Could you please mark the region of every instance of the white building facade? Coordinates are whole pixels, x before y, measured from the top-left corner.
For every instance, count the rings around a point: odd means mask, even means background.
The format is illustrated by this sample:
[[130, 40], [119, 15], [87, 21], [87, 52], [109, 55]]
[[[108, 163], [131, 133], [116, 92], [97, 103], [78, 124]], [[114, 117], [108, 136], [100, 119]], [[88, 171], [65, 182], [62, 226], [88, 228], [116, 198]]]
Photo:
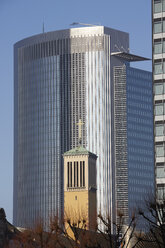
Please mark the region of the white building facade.
[[165, 190], [165, 0], [152, 0], [152, 9], [153, 37], [153, 71], [154, 93], [154, 125], [155, 147], [155, 162], [156, 176], [157, 194], [157, 198], [161, 200], [164, 196]]

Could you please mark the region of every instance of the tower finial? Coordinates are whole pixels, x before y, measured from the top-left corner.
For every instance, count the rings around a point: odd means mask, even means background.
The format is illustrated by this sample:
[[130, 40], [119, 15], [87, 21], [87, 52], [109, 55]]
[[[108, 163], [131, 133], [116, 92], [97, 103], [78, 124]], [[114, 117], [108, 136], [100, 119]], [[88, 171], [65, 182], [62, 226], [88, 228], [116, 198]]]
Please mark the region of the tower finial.
[[81, 119], [80, 118], [78, 123], [75, 124], [78, 125], [79, 130], [78, 128], [79, 132], [78, 131], [79, 134], [79, 147], [82, 143], [82, 127], [84, 123], [83, 123]]

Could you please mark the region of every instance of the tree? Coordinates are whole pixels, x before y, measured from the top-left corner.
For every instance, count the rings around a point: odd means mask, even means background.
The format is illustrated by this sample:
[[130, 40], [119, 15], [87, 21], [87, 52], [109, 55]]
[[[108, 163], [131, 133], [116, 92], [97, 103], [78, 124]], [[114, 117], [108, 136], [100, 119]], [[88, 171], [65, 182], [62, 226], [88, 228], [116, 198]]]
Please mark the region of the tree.
[[35, 227], [35, 228], [22, 230], [22, 232], [15, 236], [14, 243], [14, 248], [66, 248], [73, 247], [72, 242], [68, 237], [66, 238], [64, 234], [63, 223], [59, 223], [59, 221], [57, 217], [56, 216], [50, 219], [50, 225], [47, 231], [45, 231], [45, 226], [42, 220], [38, 221]]
[[[124, 217], [120, 212], [119, 217], [119, 224], [113, 223], [113, 224], [116, 229], [116, 235], [113, 235], [111, 231], [112, 223], [109, 217], [103, 219], [102, 214], [98, 215], [98, 219], [102, 222], [104, 231], [101, 230], [97, 224], [94, 230], [87, 230], [87, 224], [85, 219], [81, 220], [77, 220], [75, 223], [71, 223], [69, 219], [63, 221], [59, 221], [58, 217], [51, 218], [50, 223], [49, 230], [45, 232], [44, 223], [40, 220], [33, 229], [28, 229], [18, 233], [13, 240], [14, 248], [79, 248], [117, 248], [121, 247], [128, 248], [134, 232], [136, 224], [134, 215], [132, 218], [129, 225], [125, 229], [124, 221]], [[69, 235], [70, 231], [69, 233], [65, 226], [69, 226], [73, 233], [73, 235]], [[126, 242], [126, 236], [130, 236], [129, 237]]]
[[147, 244], [151, 247], [160, 248], [165, 248], [165, 198], [160, 200], [159, 200], [152, 196], [151, 198], [146, 201], [146, 205], [144, 209], [139, 209], [138, 214], [142, 217], [145, 222], [148, 229], [148, 233], [145, 234], [141, 232], [137, 237], [137, 246], [135, 247], [148, 247]]
[[[128, 226], [125, 225], [125, 220], [124, 215], [120, 212], [118, 212], [118, 223], [114, 222], [112, 223], [111, 219], [109, 216], [104, 218], [100, 213], [98, 216], [98, 220], [101, 224], [102, 228], [100, 228], [100, 225], [96, 225], [95, 229], [93, 230], [86, 230], [86, 224], [85, 220], [81, 221], [76, 222], [78, 223], [71, 224], [69, 220], [68, 221], [70, 227], [73, 231], [76, 242], [80, 247], [89, 248], [117, 248], [122, 247], [126, 248], [130, 247], [130, 243], [134, 238], [134, 233], [136, 225], [136, 220], [135, 215], [133, 215]], [[112, 233], [112, 229], [117, 231], [115, 235]], [[82, 223], [82, 225], [80, 228], [80, 223]]]

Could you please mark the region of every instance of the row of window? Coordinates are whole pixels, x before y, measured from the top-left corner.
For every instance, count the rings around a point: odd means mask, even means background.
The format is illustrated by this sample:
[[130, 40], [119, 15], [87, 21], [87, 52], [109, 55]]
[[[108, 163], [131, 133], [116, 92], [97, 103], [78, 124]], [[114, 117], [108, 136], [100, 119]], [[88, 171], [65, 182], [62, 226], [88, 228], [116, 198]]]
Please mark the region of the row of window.
[[146, 111], [138, 110], [134, 108], [128, 108], [127, 113], [129, 114], [133, 114], [139, 116], [139, 119], [141, 115], [142, 116], [149, 117], [150, 119], [151, 115], [151, 111], [146, 112], [148, 111]]
[[[143, 127], [139, 126], [139, 127], [135, 124], [131, 125], [133, 124], [129, 124], [127, 128], [128, 132], [128, 136], [130, 132], [131, 133], [132, 133], [136, 131], [140, 131], [138, 132], [143, 133], [151, 134], [153, 130], [151, 125], [149, 128], [149, 126]], [[130, 140], [132, 141], [129, 141], [129, 143], [132, 142], [134, 144], [136, 144], [136, 141], [132, 140], [134, 141]], [[143, 141], [144, 144], [148, 144], [147, 146], [149, 145], [148, 142], [145, 142]]]
[[136, 117], [128, 116], [128, 121], [132, 123], [132, 124], [135, 123], [148, 125], [150, 128], [151, 124], [151, 120], [146, 118], [145, 119], [143, 118]]
[[128, 155], [128, 160], [134, 162], [132, 161], [138, 162], [142, 162], [143, 164], [147, 164], [143, 166], [144, 171], [145, 169], [148, 170], [148, 163], [153, 163], [153, 155], [138, 156], [140, 155], [138, 153], [137, 157], [135, 153], [133, 155], [129, 155], [130, 153]]

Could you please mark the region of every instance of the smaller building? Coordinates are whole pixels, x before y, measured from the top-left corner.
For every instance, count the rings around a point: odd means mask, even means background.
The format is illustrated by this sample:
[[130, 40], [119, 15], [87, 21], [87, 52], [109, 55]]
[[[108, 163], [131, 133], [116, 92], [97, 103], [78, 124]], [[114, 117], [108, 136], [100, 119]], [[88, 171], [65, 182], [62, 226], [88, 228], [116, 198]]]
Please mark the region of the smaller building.
[[64, 159], [64, 213], [65, 219], [69, 221], [72, 225], [79, 225], [80, 227], [84, 227], [88, 230], [95, 229], [96, 225], [97, 208], [96, 205], [96, 164], [97, 156], [84, 148], [84, 147], [80, 146], [76, 148], [68, 151], [63, 155]]

